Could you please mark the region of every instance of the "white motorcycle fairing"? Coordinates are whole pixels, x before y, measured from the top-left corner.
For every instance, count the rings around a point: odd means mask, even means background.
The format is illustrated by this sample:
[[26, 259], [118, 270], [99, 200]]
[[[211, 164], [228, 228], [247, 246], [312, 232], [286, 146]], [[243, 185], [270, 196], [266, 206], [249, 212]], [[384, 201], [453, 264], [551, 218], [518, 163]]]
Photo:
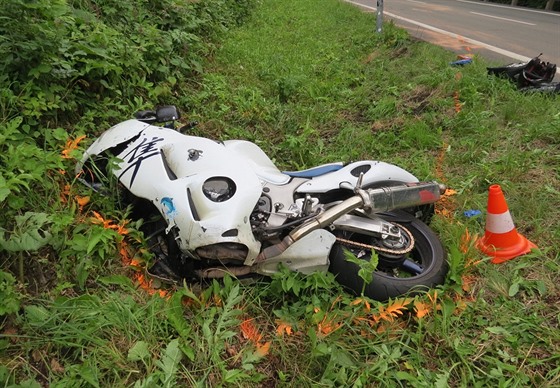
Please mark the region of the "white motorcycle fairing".
[[[150, 200], [166, 220], [168, 226], [167, 233], [173, 229], [179, 248], [185, 252], [192, 252], [201, 247], [225, 243], [236, 243], [247, 247], [246, 261], [252, 262], [259, 252], [261, 244], [253, 236], [249, 218], [262, 192], [262, 187], [258, 177], [242, 156], [228, 150], [223, 144], [204, 138], [183, 135], [174, 130], [146, 124], [136, 120], [128, 120], [109, 129], [89, 147], [77, 169], [78, 173], [88, 158], [100, 155], [105, 151], [125, 147], [114, 156], [122, 161], [113, 173], [126, 188], [137, 197]], [[226, 198], [219, 198], [220, 194], [212, 191], [212, 180], [218, 180], [223, 188], [226, 181], [232, 194]], [[204, 193], [205, 184], [210, 187]]]
[[281, 263], [291, 270], [306, 274], [310, 274], [316, 272], [324, 272], [328, 271], [329, 261], [328, 257], [332, 247], [337, 238], [331, 233], [324, 229], [320, 229], [312, 232], [291, 246], [280, 255], [257, 264], [256, 272], [262, 275], [270, 276], [278, 272], [278, 265]]
[[[296, 192], [312, 194], [323, 193], [339, 188], [352, 190], [357, 186], [359, 178], [363, 174], [361, 185], [365, 187], [372, 185], [389, 185], [393, 182], [398, 183], [410, 183], [419, 182], [416, 177], [400, 167], [385, 162], [377, 161], [360, 161], [351, 163], [335, 171], [325, 174], [317, 176], [299, 186]], [[307, 171], [312, 172], [313, 168], [309, 170], [295, 173], [287, 172], [287, 174], [293, 177], [304, 177]]]

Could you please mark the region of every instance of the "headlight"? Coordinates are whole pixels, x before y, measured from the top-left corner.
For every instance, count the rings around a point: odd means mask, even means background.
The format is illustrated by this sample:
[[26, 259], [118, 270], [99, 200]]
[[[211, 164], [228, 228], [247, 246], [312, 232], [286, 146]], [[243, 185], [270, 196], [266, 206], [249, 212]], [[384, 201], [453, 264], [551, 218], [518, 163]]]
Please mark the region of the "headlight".
[[232, 197], [236, 193], [236, 188], [235, 184], [231, 179], [224, 177], [214, 177], [209, 179], [205, 181], [202, 187], [202, 191], [207, 198], [214, 202], [222, 202], [226, 201]]

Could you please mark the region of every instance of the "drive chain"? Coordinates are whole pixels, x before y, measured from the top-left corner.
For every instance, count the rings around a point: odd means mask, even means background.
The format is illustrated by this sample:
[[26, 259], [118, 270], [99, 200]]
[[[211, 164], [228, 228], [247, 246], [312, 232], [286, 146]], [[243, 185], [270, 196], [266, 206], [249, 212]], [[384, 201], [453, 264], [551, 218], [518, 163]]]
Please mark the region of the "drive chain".
[[378, 252], [386, 253], [394, 255], [403, 255], [411, 252], [415, 244], [415, 240], [413, 236], [409, 230], [405, 228], [401, 225], [398, 227], [408, 236], [409, 242], [408, 246], [406, 248], [399, 250], [378, 246], [362, 243], [357, 242], [337, 237], [337, 241], [342, 244], [350, 247], [366, 249], [370, 250], [374, 250]]

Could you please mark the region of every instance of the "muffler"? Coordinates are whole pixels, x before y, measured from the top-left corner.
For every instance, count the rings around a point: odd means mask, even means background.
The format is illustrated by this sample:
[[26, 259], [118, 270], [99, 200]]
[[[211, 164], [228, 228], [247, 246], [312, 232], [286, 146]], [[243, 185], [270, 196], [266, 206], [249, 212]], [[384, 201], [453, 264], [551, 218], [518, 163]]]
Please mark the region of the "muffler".
[[347, 214], [356, 209], [361, 208], [368, 214], [423, 205], [437, 202], [445, 191], [446, 187], [436, 182], [418, 182], [399, 186], [384, 187], [376, 189], [356, 189], [356, 195], [328, 209], [315, 218], [308, 221], [296, 228], [278, 244], [265, 248], [256, 258], [257, 263], [281, 254], [290, 246], [314, 230], [323, 228], [331, 224], [337, 219], [343, 215]]

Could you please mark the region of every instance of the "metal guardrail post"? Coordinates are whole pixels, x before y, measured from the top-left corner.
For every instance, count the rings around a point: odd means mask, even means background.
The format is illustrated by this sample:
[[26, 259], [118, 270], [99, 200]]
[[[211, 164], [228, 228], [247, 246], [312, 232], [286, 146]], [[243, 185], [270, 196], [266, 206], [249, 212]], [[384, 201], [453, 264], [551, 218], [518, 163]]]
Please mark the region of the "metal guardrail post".
[[376, 29], [377, 33], [381, 33], [382, 32], [383, 14], [383, 0], [377, 0], [377, 24]]

